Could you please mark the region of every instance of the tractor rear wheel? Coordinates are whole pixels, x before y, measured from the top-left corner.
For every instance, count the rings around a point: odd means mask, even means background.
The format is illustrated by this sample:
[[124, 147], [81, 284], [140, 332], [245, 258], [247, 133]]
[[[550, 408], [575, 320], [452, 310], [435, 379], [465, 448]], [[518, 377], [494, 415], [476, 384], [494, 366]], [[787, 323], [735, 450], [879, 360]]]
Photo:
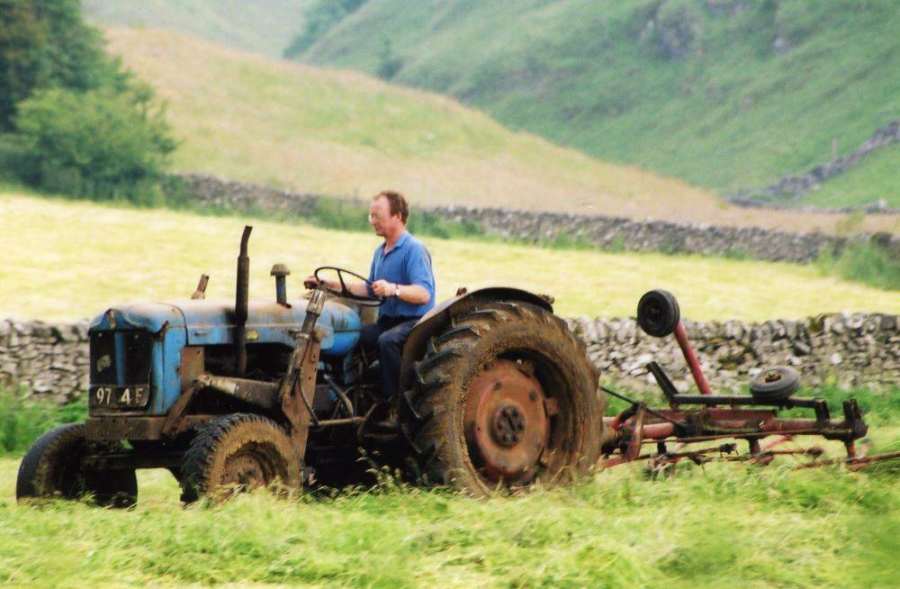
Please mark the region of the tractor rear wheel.
[[600, 450], [604, 399], [597, 386], [597, 374], [586, 356], [583, 344], [575, 338], [561, 319], [539, 307], [527, 303], [497, 302], [483, 304], [458, 318], [451, 327], [431, 339], [425, 356], [415, 367], [415, 387], [404, 393], [401, 404], [404, 428], [417, 455], [421, 476], [431, 484], [446, 484], [474, 495], [486, 495], [498, 490], [513, 490], [536, 484], [550, 485], [567, 481], [590, 470], [596, 464]]
[[[95, 504], [106, 507], [127, 508], [135, 505], [137, 498], [137, 482], [134, 469], [101, 471], [85, 470], [82, 466], [82, 458], [90, 452], [101, 448], [100, 444], [90, 443], [86, 438], [84, 424], [67, 424], [49, 431], [36, 441], [25, 456], [19, 468], [16, 489], [17, 500], [43, 498], [77, 499], [87, 494], [92, 494]], [[102, 444], [104, 450], [114, 451], [121, 450], [121, 444]]]
[[252, 414], [231, 414], [216, 419], [204, 425], [191, 442], [184, 456], [179, 478], [182, 488], [182, 502], [196, 501], [201, 495], [208, 495], [217, 500], [224, 500], [236, 493], [268, 486], [278, 482], [288, 489], [298, 489], [300, 485], [300, 459], [284, 429], [268, 418]]

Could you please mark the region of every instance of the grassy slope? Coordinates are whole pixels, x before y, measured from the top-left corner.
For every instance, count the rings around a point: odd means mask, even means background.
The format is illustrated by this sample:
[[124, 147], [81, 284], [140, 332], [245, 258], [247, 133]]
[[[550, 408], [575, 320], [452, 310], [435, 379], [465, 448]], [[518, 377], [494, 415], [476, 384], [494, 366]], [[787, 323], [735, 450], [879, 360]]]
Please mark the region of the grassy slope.
[[883, 198], [896, 208], [897, 201], [890, 201], [884, 196], [897, 190], [898, 179], [895, 175], [900, 168], [900, 145], [895, 145], [870, 155], [866, 158], [865, 165], [859, 166], [840, 176], [822, 185], [820, 189], [805, 196], [799, 201], [804, 204], [833, 207], [848, 205], [848, 195], [853, 195], [859, 203], [871, 203]]
[[[356, 73], [331, 71], [266, 60], [165, 31], [110, 30], [111, 51], [118, 54], [143, 78], [152, 82], [169, 104], [169, 117], [183, 142], [175, 157], [177, 169], [209, 172], [228, 177], [327, 193], [368, 195], [389, 186], [403, 190], [417, 203], [451, 203], [537, 209], [779, 227], [796, 230], [833, 229], [839, 220], [833, 216], [778, 214], [725, 207], [715, 196], [676, 181], [631, 168], [608, 164], [525, 133], [512, 133], [484, 115], [442, 97], [392, 86]], [[866, 219], [864, 229], [892, 229], [898, 222], [897, 218]]]
[[[767, 185], [784, 174], [800, 172], [831, 159], [832, 139], [837, 137], [839, 154], [851, 152], [878, 127], [900, 116], [900, 35], [900, 14], [893, 0], [807, 2], [803, 0], [764, 2], [669, 0], [525, 2], [423, 2], [412, 5], [401, 0], [371, 0], [305, 54], [308, 61], [375, 72], [385, 37], [391, 38], [393, 53], [405, 64], [393, 80], [450, 94], [485, 109], [506, 124], [521, 127], [604, 158], [634, 164], [722, 191]], [[884, 166], [845, 182], [828, 203], [851, 204], [870, 201], [877, 182], [879, 196], [900, 207], [900, 166]], [[664, 14], [684, 5], [695, 16], [674, 20], [697, 27], [699, 41], [685, 58], [668, 58], [659, 48]], [[779, 55], [772, 46], [778, 36], [788, 40], [793, 49]], [[744, 6], [733, 14], [729, 7]]]
[[[233, 297], [235, 255], [241, 229], [246, 219], [206, 217], [180, 212], [109, 207], [83, 202], [32, 197], [0, 192], [0, 248], [6, 260], [0, 269], [0, 318], [80, 319], [97, 313], [117, 302], [187, 298], [202, 272], [210, 274], [209, 298], [229, 300]], [[641, 293], [661, 285], [680, 295], [684, 316], [696, 319], [745, 319], [796, 318], [837, 310], [863, 310], [900, 313], [900, 299], [895, 291], [882, 291], [820, 275], [810, 266], [653, 254], [615, 254], [578, 250], [560, 250], [486, 242], [427, 238], [427, 243], [434, 257], [439, 299], [450, 297], [458, 286], [476, 287], [503, 284], [554, 294], [561, 315], [630, 316]], [[302, 278], [316, 266], [330, 264], [365, 271], [378, 238], [368, 234], [328, 231], [303, 224], [251, 221], [255, 228], [250, 247], [252, 262], [251, 295], [266, 299], [273, 298], [273, 284], [267, 272], [273, 263], [284, 262], [293, 270], [289, 288], [292, 297], [300, 295]]]
[[106, 25], [165, 28], [191, 34], [236, 48], [260, 53], [279, 58], [282, 52], [302, 25], [302, 14], [309, 0], [256, 0], [252, 2], [237, 0], [143, 0], [139, 2], [115, 0], [83, 0], [82, 5], [87, 18], [96, 23]]

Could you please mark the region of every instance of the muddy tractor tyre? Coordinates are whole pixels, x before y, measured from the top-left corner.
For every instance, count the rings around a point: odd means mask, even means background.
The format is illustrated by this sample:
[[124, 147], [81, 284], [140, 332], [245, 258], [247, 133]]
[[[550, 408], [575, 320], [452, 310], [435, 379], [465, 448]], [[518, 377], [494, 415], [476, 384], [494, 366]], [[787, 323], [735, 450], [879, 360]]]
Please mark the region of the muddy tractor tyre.
[[96, 504], [104, 507], [125, 508], [135, 506], [137, 499], [137, 482], [134, 469], [99, 471], [84, 470], [81, 465], [83, 457], [90, 451], [100, 449], [111, 451], [121, 450], [121, 445], [116, 443], [93, 444], [86, 439], [84, 424], [67, 424], [49, 431], [36, 441], [26, 454], [19, 468], [16, 489], [17, 500], [57, 498], [68, 499], [78, 499], [89, 493]]
[[286, 490], [299, 489], [301, 484], [299, 456], [284, 429], [268, 418], [252, 414], [230, 414], [216, 419], [204, 425], [192, 440], [183, 458], [179, 479], [182, 489], [182, 502], [192, 502], [205, 495], [215, 500], [224, 500], [236, 493], [269, 486], [277, 482]]
[[587, 358], [583, 344], [575, 338], [562, 320], [537, 306], [519, 302], [488, 302], [457, 318], [452, 325], [429, 341], [424, 358], [415, 365], [415, 385], [404, 393], [400, 402], [402, 425], [417, 458], [418, 476], [427, 484], [447, 485], [476, 496], [523, 488], [535, 484], [547, 486], [568, 481], [591, 470], [599, 456], [605, 400], [597, 386], [597, 374]]

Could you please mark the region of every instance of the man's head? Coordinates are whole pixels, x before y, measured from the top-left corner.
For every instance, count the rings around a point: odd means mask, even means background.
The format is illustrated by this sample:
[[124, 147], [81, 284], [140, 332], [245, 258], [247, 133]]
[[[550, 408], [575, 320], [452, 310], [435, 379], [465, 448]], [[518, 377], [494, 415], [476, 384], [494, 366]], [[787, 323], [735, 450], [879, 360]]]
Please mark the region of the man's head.
[[394, 191], [382, 191], [373, 197], [369, 213], [369, 222], [377, 236], [392, 237], [400, 234], [405, 228], [409, 213], [407, 201], [402, 194]]

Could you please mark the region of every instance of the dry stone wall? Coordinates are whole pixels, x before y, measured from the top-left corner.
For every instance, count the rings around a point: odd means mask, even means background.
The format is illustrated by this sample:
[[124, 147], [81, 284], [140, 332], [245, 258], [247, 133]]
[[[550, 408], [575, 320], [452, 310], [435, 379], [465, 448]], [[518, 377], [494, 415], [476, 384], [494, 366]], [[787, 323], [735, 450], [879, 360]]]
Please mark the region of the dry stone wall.
[[12, 320], [0, 321], [0, 386], [10, 389], [22, 387], [32, 395], [62, 403], [77, 399], [87, 389], [89, 374], [88, 337], [88, 323], [50, 324], [38, 321], [25, 322]]
[[[900, 384], [900, 322], [897, 315], [843, 313], [826, 315], [800, 320], [775, 320], [757, 323], [735, 321], [713, 322], [684, 322], [705, 373], [713, 388], [718, 391], [747, 392], [749, 381], [767, 367], [791, 366], [800, 371], [805, 386], [833, 384], [846, 388], [862, 386], [879, 389]], [[570, 327], [586, 343], [589, 358], [601, 372], [602, 378], [621, 383], [632, 389], [641, 390], [655, 387], [655, 382], [646, 369], [647, 362], [654, 359], [664, 367], [679, 390], [685, 392], [694, 387], [690, 373], [674, 338], [654, 338], [643, 333], [633, 319], [598, 319], [579, 318], [569, 320]]]
[[[850, 154], [836, 158], [829, 162], [817, 166], [802, 174], [785, 176], [774, 184], [761, 189], [742, 191], [728, 197], [730, 201], [741, 206], [754, 207], [789, 208], [790, 201], [818, 188], [823, 183], [850, 170], [872, 153], [900, 142], [900, 120], [895, 120], [875, 131], [871, 137]], [[896, 208], [888, 207], [885, 199], [860, 207], [849, 207], [829, 210], [836, 213], [844, 213], [859, 210], [869, 214], [895, 214], [899, 212]], [[781, 198], [781, 202], [768, 202], [764, 199]], [[823, 209], [809, 207], [804, 210], [822, 211]], [[762, 196], [764, 200], [754, 200]]]
[[[778, 320], [761, 323], [725, 322], [687, 322], [686, 327], [710, 382], [717, 391], [745, 391], [748, 381], [764, 368], [777, 365], [791, 365], [801, 372], [805, 384], [811, 386], [832, 383], [845, 387], [863, 386], [881, 388], [900, 385], [900, 318], [895, 315], [869, 314], [832, 314], [796, 321]], [[87, 388], [89, 359], [86, 323], [60, 324], [0, 320], [0, 383], [8, 388], [24, 387], [31, 395], [62, 403], [78, 399]], [[652, 358], [660, 362], [669, 373], [679, 390], [686, 391], [691, 389], [690, 374], [673, 338], [657, 339], [644, 334], [633, 319], [574, 318], [568, 320], [569, 326], [586, 344], [589, 357], [599, 370], [605, 381], [617, 383], [627, 390], [649, 390], [655, 386], [645, 367]]]
[[[423, 210], [450, 221], [476, 224], [488, 233], [530, 242], [551, 241], [559, 239], [576, 240], [607, 249], [627, 251], [656, 251], [713, 255], [732, 255], [764, 260], [805, 263], [814, 260], [824, 251], [838, 253], [849, 243], [846, 238], [816, 233], [800, 234], [756, 228], [743, 228], [697, 224], [680, 224], [662, 221], [639, 221], [615, 217], [458, 206], [427, 207]], [[310, 216], [323, 196], [305, 193], [295, 193], [256, 185], [225, 180], [211, 176], [191, 174], [180, 176], [186, 193], [201, 205], [240, 211], [262, 211], [281, 214], [294, 214], [301, 217]], [[900, 235], [879, 234], [875, 236], [862, 235], [854, 239], [865, 240], [874, 239], [900, 256]], [[359, 200], [361, 206], [368, 205]]]

